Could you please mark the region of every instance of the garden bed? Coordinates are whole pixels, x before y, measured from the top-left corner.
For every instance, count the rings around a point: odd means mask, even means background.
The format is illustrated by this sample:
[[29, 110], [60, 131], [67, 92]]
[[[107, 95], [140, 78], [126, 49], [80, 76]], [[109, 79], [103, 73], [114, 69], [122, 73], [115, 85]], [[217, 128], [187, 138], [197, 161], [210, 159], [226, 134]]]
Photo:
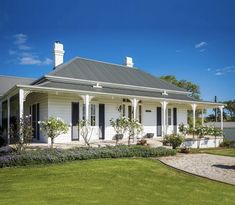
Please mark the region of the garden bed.
[[60, 149], [44, 149], [30, 150], [23, 152], [19, 154], [13, 152], [7, 155], [0, 157], [0, 167], [22, 166], [38, 164], [45, 164], [60, 163], [68, 161], [79, 160], [97, 159], [104, 158], [117, 158], [140, 157], [145, 157], [143, 158], [152, 157], [156, 157], [174, 155], [176, 154], [176, 151], [162, 147], [153, 148], [146, 146], [114, 146], [116, 147], [106, 146], [108, 147], [96, 148], [75, 148], [66, 150]]

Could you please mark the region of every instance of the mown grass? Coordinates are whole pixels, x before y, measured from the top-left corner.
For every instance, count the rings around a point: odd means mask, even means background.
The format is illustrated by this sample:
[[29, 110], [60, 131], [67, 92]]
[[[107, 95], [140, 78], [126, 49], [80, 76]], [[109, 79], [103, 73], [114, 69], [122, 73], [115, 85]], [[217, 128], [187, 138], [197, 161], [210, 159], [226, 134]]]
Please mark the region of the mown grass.
[[233, 204], [235, 200], [235, 188], [234, 186], [208, 180], [198, 177], [183, 173], [167, 167], [156, 160], [144, 159], [120, 159], [77, 161], [61, 164], [12, 168], [6, 168], [0, 169], [0, 204], [15, 204], [19, 205], [24, 204], [77, 204], [81, 205], [86, 204], [118, 205], [122, 204], [127, 205], [131, 204], [135, 205], [156, 204], [188, 204], [192, 205], [197, 204]]
[[194, 153], [205, 153], [219, 155], [224, 156], [228, 156], [235, 157], [235, 148], [209, 148], [207, 149], [191, 149], [191, 151], [189, 152]]

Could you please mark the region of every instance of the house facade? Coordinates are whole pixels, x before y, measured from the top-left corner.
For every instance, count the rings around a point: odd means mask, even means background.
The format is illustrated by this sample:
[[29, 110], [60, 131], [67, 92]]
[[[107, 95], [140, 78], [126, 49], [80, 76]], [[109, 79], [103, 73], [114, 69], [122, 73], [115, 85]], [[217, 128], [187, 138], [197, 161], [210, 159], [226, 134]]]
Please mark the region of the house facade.
[[[77, 122], [83, 118], [91, 122], [92, 132], [91, 140], [110, 140], [114, 137], [115, 133], [110, 124], [110, 120], [124, 116], [131, 118], [138, 119], [143, 126], [143, 135], [149, 133], [153, 133], [154, 137], [160, 139], [167, 134], [178, 133], [178, 126], [182, 123], [187, 124], [187, 110], [193, 110], [193, 124], [195, 127], [195, 116], [196, 110], [203, 110], [209, 108], [219, 108], [222, 112], [223, 108], [223, 104], [196, 100], [190, 96], [191, 93], [183, 89], [170, 84], [155, 77], [134, 66], [132, 58], [126, 57], [124, 65], [119, 65], [88, 59], [77, 57], [64, 64], [63, 59], [64, 53], [63, 46], [60, 42], [55, 42], [54, 47], [54, 51], [55, 65], [53, 70], [39, 79], [24, 79], [12, 80], [8, 79], [9, 85], [0, 90], [0, 111], [1, 109], [0, 121], [6, 141], [10, 144], [9, 126], [18, 119], [30, 114], [32, 117], [32, 124], [34, 128], [34, 141], [48, 143], [47, 137], [41, 132], [38, 122], [46, 119], [52, 116], [62, 118], [69, 126], [69, 132], [61, 135], [55, 139], [55, 143], [68, 143], [82, 140], [78, 131]], [[221, 130], [223, 127], [223, 120], [221, 117]], [[7, 77], [1, 76], [6, 81]], [[2, 79], [0, 85], [4, 84]]]

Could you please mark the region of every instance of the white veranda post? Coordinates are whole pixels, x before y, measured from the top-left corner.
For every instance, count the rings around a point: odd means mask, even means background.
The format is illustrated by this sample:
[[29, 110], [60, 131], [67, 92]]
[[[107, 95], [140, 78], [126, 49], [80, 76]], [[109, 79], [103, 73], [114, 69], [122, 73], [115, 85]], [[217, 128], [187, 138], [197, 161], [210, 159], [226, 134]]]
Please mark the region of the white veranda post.
[[195, 104], [191, 104], [193, 112], [193, 128], [197, 127], [196, 126], [196, 109], [197, 105]]
[[220, 123], [221, 127], [221, 130], [223, 130], [223, 112], [224, 106], [219, 106], [220, 112], [221, 124]]
[[201, 112], [201, 124], [203, 127], [204, 123], [204, 109], [202, 109]]
[[139, 100], [138, 101], [135, 97], [134, 99], [131, 99], [132, 106], [133, 112], [133, 119], [135, 119], [136, 121], [137, 115], [137, 107]]
[[7, 132], [8, 138], [8, 144], [10, 144], [10, 97], [8, 97], [7, 100], [7, 122], [8, 134]]
[[87, 94], [88, 95], [84, 95], [82, 96], [85, 106], [85, 120], [88, 121], [89, 121], [89, 108], [90, 102], [93, 97], [94, 96], [91, 96]]
[[[24, 101], [25, 93], [23, 89], [19, 89], [19, 119], [21, 120], [23, 118], [24, 112]], [[24, 137], [22, 136], [21, 135], [21, 140], [24, 140], [22, 138]]]
[[163, 117], [162, 122], [162, 136], [165, 136], [167, 134], [166, 125], [166, 111], [168, 102], [164, 101], [162, 103], [161, 101], [162, 111], [162, 119]]

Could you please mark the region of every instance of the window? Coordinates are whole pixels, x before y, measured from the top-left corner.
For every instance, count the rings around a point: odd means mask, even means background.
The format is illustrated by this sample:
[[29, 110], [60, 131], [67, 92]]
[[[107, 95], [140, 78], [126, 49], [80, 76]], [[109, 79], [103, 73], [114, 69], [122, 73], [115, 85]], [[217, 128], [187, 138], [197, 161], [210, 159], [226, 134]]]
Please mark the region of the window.
[[168, 125], [172, 125], [172, 114], [171, 109], [168, 109]]
[[139, 105], [139, 114], [138, 112], [139, 116], [139, 123], [142, 123], [142, 107], [143, 106]]
[[96, 124], [96, 122], [95, 119], [96, 121], [95, 116], [95, 110], [96, 112], [95, 108], [95, 104], [91, 104], [91, 126], [95, 126]]

